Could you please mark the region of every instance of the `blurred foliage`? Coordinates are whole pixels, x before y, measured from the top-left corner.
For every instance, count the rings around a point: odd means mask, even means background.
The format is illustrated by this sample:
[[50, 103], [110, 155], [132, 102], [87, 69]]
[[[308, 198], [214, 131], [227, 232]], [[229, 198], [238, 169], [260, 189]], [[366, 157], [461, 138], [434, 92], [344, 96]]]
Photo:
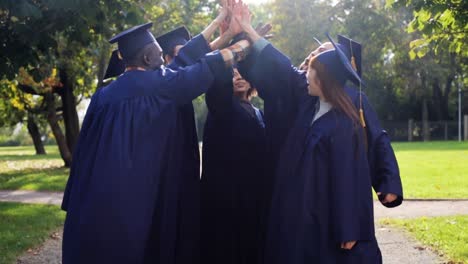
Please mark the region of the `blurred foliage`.
[[433, 0], [429, 1], [425, 0], [387, 0], [387, 6], [396, 8], [401, 7], [405, 7], [413, 11], [413, 18], [408, 24], [407, 29], [408, 33], [417, 32], [421, 34], [419, 38], [413, 40], [410, 44], [410, 55], [412, 59], [424, 57], [432, 49], [436, 54], [441, 50], [446, 50], [468, 59], [468, 50], [465, 45], [468, 43], [468, 2], [463, 0]]
[[[273, 0], [270, 4], [258, 6], [265, 9], [259, 14], [268, 14], [274, 24], [275, 37], [272, 41], [278, 48], [291, 58], [292, 62], [296, 65], [318, 46], [313, 37], [327, 42], [324, 32], [329, 32], [334, 39], [337, 34], [343, 34], [363, 44], [363, 75], [366, 86], [364, 90], [382, 120], [395, 120], [422, 119], [423, 102], [427, 102], [430, 120], [454, 120], [457, 116], [457, 88], [466, 91], [468, 82], [466, 56], [466, 30], [468, 26], [466, 19], [467, 10], [465, 1], [436, 1], [346, 0], [334, 3], [315, 0]], [[468, 97], [463, 96], [464, 114], [468, 113]], [[419, 15], [419, 11], [432, 13], [431, 17]], [[418, 28], [424, 31], [414, 30], [416, 21], [420, 21]], [[432, 22], [439, 26], [428, 26]], [[427, 25], [424, 30], [421, 25]], [[444, 11], [444, 7], [451, 11]], [[424, 43], [419, 40], [426, 39]], [[452, 18], [448, 19], [449, 14]]]
[[[287, 55], [296, 66], [308, 53], [317, 47], [314, 37], [326, 42], [325, 32], [330, 32], [333, 38], [338, 34], [344, 34], [363, 44], [363, 73], [366, 84], [365, 91], [382, 120], [394, 120], [421, 119], [423, 102], [427, 102], [430, 120], [455, 119], [457, 89], [467, 90], [467, 31], [468, 27], [467, 2], [462, 0], [441, 1], [437, 0], [347, 0], [330, 2], [317, 0], [273, 0], [267, 3], [252, 5], [253, 23], [272, 22], [274, 37], [271, 42]], [[0, 4], [0, 127], [11, 126], [24, 121], [30, 111], [44, 105], [43, 97], [22, 92], [19, 88], [20, 84], [28, 84], [38, 94], [50, 91], [51, 87], [58, 93], [63, 89], [71, 89], [78, 102], [90, 97], [102, 83], [102, 79], [112, 47], [107, 40], [117, 33], [132, 26], [149, 21], [154, 22], [152, 30], [156, 36], [185, 24], [194, 35], [198, 34], [215, 16], [218, 8], [217, 0], [99, 0], [2, 0]], [[194, 101], [198, 128], [202, 128], [206, 112], [203, 96]], [[71, 82], [60, 86], [63, 81], [60, 77], [64, 71]], [[468, 96], [463, 96], [464, 114], [468, 113]], [[40, 118], [43, 133], [47, 133], [45, 117]], [[255, 104], [262, 107], [261, 100], [256, 99]], [[61, 99], [56, 97], [58, 107]]]

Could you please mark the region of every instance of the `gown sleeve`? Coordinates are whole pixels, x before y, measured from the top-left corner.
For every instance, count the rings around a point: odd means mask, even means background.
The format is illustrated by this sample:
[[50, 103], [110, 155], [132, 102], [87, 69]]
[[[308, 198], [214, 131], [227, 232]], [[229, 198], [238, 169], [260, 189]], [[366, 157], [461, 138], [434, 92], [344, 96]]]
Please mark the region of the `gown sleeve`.
[[362, 93], [362, 98], [364, 114], [366, 121], [369, 145], [369, 161], [370, 161], [372, 184], [375, 191], [383, 194], [379, 196], [379, 200], [381, 200], [389, 193], [396, 194], [397, 198], [393, 203], [381, 203], [387, 207], [395, 207], [401, 204], [403, 200], [403, 193], [401, 180], [398, 165], [393, 148], [392, 148], [389, 136], [385, 130], [381, 126], [378, 117], [376, 113], [370, 104], [366, 96]]
[[232, 112], [233, 106], [233, 87], [232, 80], [233, 76], [231, 71], [227, 71], [221, 76], [217, 76], [217, 78], [213, 84], [206, 93], [205, 101], [210, 114], [216, 119], [227, 119]]
[[313, 99], [308, 95], [307, 90], [308, 85], [305, 73], [296, 69], [288, 58], [265, 40], [263, 40], [266, 44], [260, 49], [255, 49], [257, 42], [254, 45], [254, 51], [247, 57], [246, 61], [241, 62], [238, 67], [242, 76], [256, 88], [260, 97], [264, 100], [265, 124], [267, 142], [267, 146], [271, 164], [276, 164], [278, 160], [285, 141], [298, 115], [300, 107], [306, 102]]
[[83, 145], [79, 143], [85, 139], [88, 136], [90, 127], [93, 122], [94, 118], [96, 114], [96, 109], [98, 108], [98, 104], [99, 90], [97, 90], [95, 94], [92, 96], [90, 104], [86, 112], [82, 125], [77, 143], [76, 148], [73, 154], [73, 160], [65, 190], [64, 195], [61, 206], [61, 210], [67, 211], [68, 207], [68, 203], [72, 188], [74, 179], [79, 173], [80, 156], [82, 151]]
[[178, 54], [171, 63], [168, 67], [173, 69], [178, 67], [190, 65], [194, 64], [199, 59], [208, 53], [212, 51], [208, 43], [205, 39], [201, 33], [193, 38], [188, 42], [180, 49]]
[[178, 105], [187, 104], [207, 90], [213, 83], [217, 76], [225, 76], [226, 72], [230, 70], [226, 66], [220, 53], [217, 51], [205, 55], [196, 63], [187, 67], [179, 68], [175, 71], [170, 69], [165, 69], [154, 71], [153, 76], [155, 83], [159, 83], [159, 80], [163, 80], [157, 90], [161, 98], [166, 98], [174, 102]]
[[240, 70], [242, 75], [246, 77], [256, 88], [259, 94], [264, 100], [282, 98], [287, 101], [297, 100], [307, 96], [307, 79], [305, 73], [299, 70], [293, 66], [289, 58], [284, 55], [271, 44], [268, 43], [265, 47], [260, 50], [255, 51], [245, 62], [241, 64]]
[[354, 128], [349, 119], [338, 120], [341, 124], [335, 131], [330, 139], [330, 157], [329, 161], [330, 179], [330, 192], [333, 238], [336, 243], [364, 240], [370, 240], [374, 238], [373, 225], [373, 204], [371, 188], [371, 184], [362, 133]]

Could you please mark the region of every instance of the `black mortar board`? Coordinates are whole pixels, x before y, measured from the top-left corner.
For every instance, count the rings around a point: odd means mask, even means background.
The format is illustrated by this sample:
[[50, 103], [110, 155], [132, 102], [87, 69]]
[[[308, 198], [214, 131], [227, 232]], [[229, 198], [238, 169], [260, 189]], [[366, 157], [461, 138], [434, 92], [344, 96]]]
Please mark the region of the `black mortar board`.
[[341, 35], [337, 35], [338, 39], [338, 43], [342, 45], [343, 48], [348, 50], [347, 55], [349, 55], [349, 58], [353, 67], [357, 72], [360, 78], [361, 76], [362, 78], [362, 45], [359, 43], [351, 39]]
[[191, 38], [191, 36], [188, 30], [185, 26], [181, 26], [171, 31], [157, 37], [156, 39], [163, 51], [164, 55], [168, 54], [172, 57], [174, 57], [174, 48], [178, 45], [185, 45]]
[[118, 49], [124, 60], [136, 54], [136, 52], [150, 43], [157, 43], [157, 42], [153, 35], [149, 30], [152, 25], [151, 21], [150, 23], [143, 24], [124, 31], [113, 37], [108, 41], [112, 44], [118, 42]]
[[106, 72], [104, 76], [104, 80], [110, 78], [118, 76], [122, 74], [125, 70], [125, 65], [120, 55], [118, 50], [113, 50], [112, 54], [107, 67]]
[[329, 35], [328, 33], [326, 34], [335, 49], [326, 51], [319, 54], [316, 59], [321, 63], [333, 74], [333, 78], [337, 79], [340, 83], [340, 84], [344, 85], [348, 79], [358, 86], [360, 85], [362, 81], [357, 73], [353, 68], [344, 49], [339, 47], [342, 45], [337, 45]]

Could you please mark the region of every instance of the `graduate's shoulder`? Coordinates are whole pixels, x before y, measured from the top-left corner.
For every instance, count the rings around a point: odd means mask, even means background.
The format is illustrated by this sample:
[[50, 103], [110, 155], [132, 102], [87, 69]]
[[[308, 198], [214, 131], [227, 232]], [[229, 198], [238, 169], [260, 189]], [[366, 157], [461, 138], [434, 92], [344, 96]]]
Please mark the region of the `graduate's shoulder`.
[[345, 113], [341, 110], [335, 108], [330, 111], [330, 115], [331, 117], [329, 121], [330, 126], [332, 129], [332, 134], [335, 134], [352, 133], [355, 131], [356, 127], [357, 124]]
[[137, 98], [144, 96], [156, 96], [158, 87], [164, 84], [164, 78], [161, 73], [154, 71], [133, 71], [131, 72], [127, 72], [120, 76], [114, 81], [108, 85], [100, 89], [98, 97], [101, 105]]

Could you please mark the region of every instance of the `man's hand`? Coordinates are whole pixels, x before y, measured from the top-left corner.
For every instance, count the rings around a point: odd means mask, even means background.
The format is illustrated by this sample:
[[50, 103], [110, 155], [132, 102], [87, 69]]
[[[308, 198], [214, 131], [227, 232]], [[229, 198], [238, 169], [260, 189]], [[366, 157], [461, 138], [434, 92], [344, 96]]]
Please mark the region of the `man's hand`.
[[[390, 203], [394, 202], [398, 197], [396, 194], [389, 193], [385, 195], [384, 199], [381, 200], [381, 201], [383, 204]], [[377, 195], [380, 196], [383, 194], [380, 192], [378, 192]]]
[[273, 37], [273, 35], [269, 34], [268, 34], [272, 28], [272, 25], [268, 23], [267, 24], [259, 23], [255, 29], [255, 30], [258, 34], [259, 35], [265, 38], [265, 39], [269, 39]]
[[350, 242], [345, 242], [341, 243], [341, 249], [350, 250], [353, 248], [356, 243], [356, 241], [348, 241]]
[[300, 70], [307, 71], [308, 69], [309, 63], [312, 58], [323, 52], [334, 48], [333, 46], [330, 42], [326, 42], [326, 43], [321, 44], [318, 48], [312, 51], [304, 60], [300, 65], [299, 68]]
[[235, 19], [242, 28], [243, 30], [250, 29], [251, 27], [251, 14], [249, 9], [247, 5], [245, 4], [240, 0], [240, 1], [236, 3], [233, 7], [233, 15]]

